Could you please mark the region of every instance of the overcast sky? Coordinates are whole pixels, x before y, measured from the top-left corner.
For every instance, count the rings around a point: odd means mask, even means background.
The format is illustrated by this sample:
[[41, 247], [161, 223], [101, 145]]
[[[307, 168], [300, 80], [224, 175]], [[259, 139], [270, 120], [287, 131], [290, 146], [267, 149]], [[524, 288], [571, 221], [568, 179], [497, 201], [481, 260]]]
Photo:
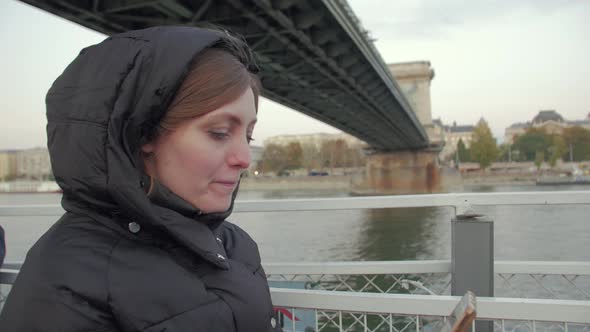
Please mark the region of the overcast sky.
[[[495, 136], [501, 140], [505, 127], [515, 122], [529, 121], [540, 109], [555, 109], [568, 120], [584, 119], [590, 110], [590, 0], [564, 0], [476, 1], [460, 0], [349, 0], [350, 5], [374, 38], [384, 60], [388, 63], [422, 60], [429, 60], [436, 73], [431, 86], [433, 118], [441, 118], [444, 123], [473, 124], [482, 116], [488, 121]], [[46, 145], [44, 96], [53, 81], [84, 47], [101, 41], [105, 36], [15, 0], [1, 0], [0, 6], [0, 149], [23, 148]], [[255, 133], [256, 145], [271, 135], [338, 131], [301, 114], [269, 101], [263, 101], [260, 107], [259, 120]]]

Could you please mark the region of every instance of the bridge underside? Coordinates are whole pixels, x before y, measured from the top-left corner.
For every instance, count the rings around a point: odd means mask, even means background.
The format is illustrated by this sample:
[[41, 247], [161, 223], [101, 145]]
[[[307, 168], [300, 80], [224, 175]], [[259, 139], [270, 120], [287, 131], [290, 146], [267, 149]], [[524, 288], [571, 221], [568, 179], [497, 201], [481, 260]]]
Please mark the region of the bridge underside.
[[427, 136], [382, 60], [350, 9], [336, 0], [313, 1], [301, 0], [215, 0], [21, 0], [32, 5], [108, 35], [132, 29], [139, 29], [157, 25], [173, 25], [220, 26], [243, 35], [256, 52], [261, 70], [261, 78], [264, 88], [264, 96], [347, 132], [363, 140], [377, 151], [392, 151], [424, 148], [427, 144]]

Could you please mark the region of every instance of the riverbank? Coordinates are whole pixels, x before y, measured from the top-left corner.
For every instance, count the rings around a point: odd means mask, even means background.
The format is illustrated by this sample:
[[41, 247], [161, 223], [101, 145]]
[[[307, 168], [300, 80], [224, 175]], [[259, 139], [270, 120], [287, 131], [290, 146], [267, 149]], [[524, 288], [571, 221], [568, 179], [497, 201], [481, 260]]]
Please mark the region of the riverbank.
[[523, 185], [535, 185], [537, 177], [535, 174], [516, 175], [512, 174], [487, 174], [483, 175], [478, 175], [462, 176], [462, 182], [464, 186], [481, 185], [514, 185], [518, 186]]
[[[335, 176], [300, 176], [278, 177], [248, 177], [241, 180], [240, 188], [243, 190], [262, 191], [291, 190], [337, 190], [347, 192], [351, 191], [352, 175], [337, 175]], [[534, 186], [537, 178], [537, 174], [494, 174], [464, 175], [461, 177], [457, 175], [450, 175], [445, 173], [443, 176], [443, 187], [445, 187], [445, 192], [461, 192], [466, 187], [485, 185], [520, 186]], [[29, 183], [26, 188], [20, 185], [18, 187], [5, 185], [0, 187], [0, 193], [13, 194], [27, 192], [25, 193], [39, 192], [43, 193], [52, 192], [56, 192], [59, 187], [52, 181], [50, 186], [48, 183], [35, 182], [37, 183]]]
[[[244, 178], [241, 180], [240, 189], [245, 190], [257, 190], [261, 191], [270, 190], [330, 190], [330, 189], [347, 191], [351, 191], [351, 176], [325, 176], [317, 177], [303, 176], [281, 177], [256, 177]], [[461, 192], [464, 187], [483, 185], [512, 185], [516, 186], [527, 185], [535, 186], [536, 176], [532, 175], [489, 174], [477, 176], [473, 175], [461, 177], [450, 177], [443, 181], [443, 186], [446, 186], [446, 192]]]
[[243, 178], [240, 183], [240, 189], [245, 190], [319, 190], [336, 189], [346, 191], [350, 189], [350, 183], [351, 177], [347, 175], [345, 176], [304, 176], [282, 177], [255, 177]]

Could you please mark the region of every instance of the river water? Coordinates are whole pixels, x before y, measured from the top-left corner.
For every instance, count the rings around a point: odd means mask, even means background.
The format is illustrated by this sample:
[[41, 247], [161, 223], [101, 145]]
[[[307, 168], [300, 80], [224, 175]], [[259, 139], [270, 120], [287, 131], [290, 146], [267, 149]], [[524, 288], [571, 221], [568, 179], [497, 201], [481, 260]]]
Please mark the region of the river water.
[[[402, 209], [382, 209], [256, 213], [234, 213], [229, 219], [250, 233], [258, 244], [264, 262], [396, 260], [450, 259], [451, 245], [451, 221], [453, 211], [449, 208], [406, 208]], [[478, 207], [477, 212], [487, 215], [494, 221], [495, 260], [590, 261], [590, 205], [578, 206], [556, 206]], [[22, 261], [31, 245], [56, 221], [56, 217], [0, 217], [0, 223], [7, 233], [7, 261]], [[237, 199], [270, 199], [316, 197], [344, 197], [349, 195], [339, 191], [292, 190], [288, 191], [242, 191]], [[0, 205], [59, 204], [61, 194], [0, 194]], [[490, 192], [523, 191], [590, 190], [588, 186], [576, 186], [542, 187], [524, 186], [487, 186], [471, 187], [468, 191]]]

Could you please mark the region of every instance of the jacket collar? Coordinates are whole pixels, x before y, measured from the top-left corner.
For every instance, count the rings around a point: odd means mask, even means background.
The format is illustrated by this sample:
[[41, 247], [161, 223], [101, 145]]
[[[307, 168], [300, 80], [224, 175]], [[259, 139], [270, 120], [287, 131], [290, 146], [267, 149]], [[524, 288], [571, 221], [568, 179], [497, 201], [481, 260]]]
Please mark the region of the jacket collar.
[[153, 204], [155, 214], [160, 221], [160, 223], [168, 234], [172, 235], [175, 240], [206, 260], [223, 269], [229, 269], [227, 258], [222, 245], [217, 239], [218, 230], [225, 220], [231, 214], [233, 207], [233, 201], [237, 193], [237, 188], [232, 197], [232, 204], [226, 212], [205, 214], [180, 197], [156, 180], [152, 180], [152, 187], [150, 192], [147, 196]]

